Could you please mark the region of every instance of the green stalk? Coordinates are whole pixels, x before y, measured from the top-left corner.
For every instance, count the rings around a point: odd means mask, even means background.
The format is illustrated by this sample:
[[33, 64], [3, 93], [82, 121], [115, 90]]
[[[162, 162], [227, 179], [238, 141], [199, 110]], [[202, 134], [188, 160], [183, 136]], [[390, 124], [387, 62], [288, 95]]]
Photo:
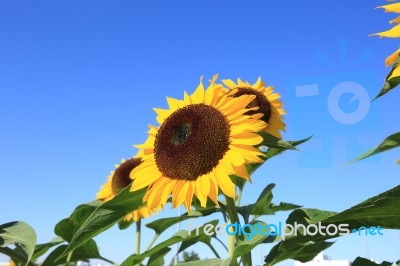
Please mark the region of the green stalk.
[[147, 252], [149, 250], [158, 238], [159, 236], [158, 232], [153, 238], [152, 240], [147, 247], [146, 250]]
[[[236, 222], [240, 223], [234, 199], [231, 198], [227, 196], [225, 196], [227, 205], [227, 212], [229, 217], [230, 223], [234, 223]], [[239, 240], [243, 240], [243, 234], [241, 237], [237, 234], [234, 236], [229, 236], [228, 239], [228, 248], [229, 256], [232, 257], [233, 253], [234, 250], [236, 246], [236, 242], [239, 242]], [[244, 254], [241, 256], [242, 260], [244, 266], [250, 266], [252, 265], [251, 258], [251, 252]]]
[[[139, 220], [135, 223], [136, 225], [136, 240], [135, 253], [139, 255], [140, 253], [141, 236], [141, 220], [139, 217]], [[140, 263], [136, 265], [138, 266], [142, 265], [140, 264]]]

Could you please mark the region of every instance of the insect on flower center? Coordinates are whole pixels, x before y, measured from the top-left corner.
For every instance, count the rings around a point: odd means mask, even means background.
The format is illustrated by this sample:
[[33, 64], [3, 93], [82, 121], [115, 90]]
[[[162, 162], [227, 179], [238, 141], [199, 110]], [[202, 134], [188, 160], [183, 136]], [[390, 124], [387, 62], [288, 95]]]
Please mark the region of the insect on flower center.
[[192, 104], [179, 109], [169, 116], [160, 127], [156, 135], [155, 142], [154, 154], [157, 167], [164, 176], [176, 180], [194, 181], [199, 177], [212, 171], [217, 165], [229, 148], [230, 126], [225, 116], [218, 110], [211, 106], [203, 104]]
[[180, 125], [179, 125], [174, 128], [173, 131], [171, 139], [171, 142], [176, 145], [181, 145], [185, 143], [188, 139], [191, 133], [191, 124], [189, 123], [185, 123]]
[[265, 122], [268, 123], [269, 120], [271, 116], [271, 104], [266, 97], [266, 96], [254, 89], [249, 87], [237, 87], [238, 91], [235, 93], [233, 97], [238, 97], [244, 95], [254, 95], [257, 97], [246, 106], [248, 108], [257, 107], [260, 109], [256, 110], [251, 110], [245, 113], [247, 115], [252, 115], [258, 113], [262, 113], [264, 117], [260, 118]]
[[141, 164], [141, 158], [132, 158], [128, 160], [127, 160], [120, 165], [114, 172], [111, 185], [113, 193], [116, 194], [122, 189], [128, 186], [132, 181], [132, 180], [129, 176], [131, 171], [136, 167]]

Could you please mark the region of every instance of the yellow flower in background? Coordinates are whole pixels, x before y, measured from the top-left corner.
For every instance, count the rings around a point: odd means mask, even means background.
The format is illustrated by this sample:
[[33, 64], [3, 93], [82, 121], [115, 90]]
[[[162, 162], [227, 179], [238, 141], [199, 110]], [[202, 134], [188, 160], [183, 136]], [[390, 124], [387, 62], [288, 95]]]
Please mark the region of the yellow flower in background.
[[209, 197], [217, 206], [219, 189], [228, 197], [235, 198], [235, 186], [228, 175], [235, 174], [247, 180], [250, 179], [245, 166], [246, 163], [262, 163], [262, 153], [253, 146], [261, 144], [263, 138], [257, 133], [265, 128], [266, 124], [262, 120], [254, 119], [252, 115], [243, 115], [249, 110], [245, 108], [255, 99], [255, 95], [244, 95], [236, 98], [228, 97], [227, 90], [221, 86], [214, 83], [217, 77], [215, 75], [206, 91], [201, 81], [195, 92], [191, 96], [184, 92], [184, 100], [167, 98], [169, 109], [155, 109], [160, 127], [150, 127], [149, 136], [145, 143], [136, 147], [142, 149], [143, 163], [131, 171], [131, 177], [134, 181], [132, 187], [133, 191], [149, 186], [144, 199], [151, 209], [164, 206], [172, 193], [172, 206], [175, 207], [184, 204], [189, 213], [193, 196], [198, 198], [202, 207], [206, 206]]
[[16, 266], [16, 263], [12, 260], [10, 260], [9, 265], [10, 266]]
[[244, 82], [239, 79], [236, 85], [234, 81], [228, 79], [221, 81], [231, 90], [230, 95], [233, 95], [233, 97], [238, 97], [244, 95], [253, 95], [256, 97], [249, 104], [246, 108], [257, 107], [259, 108], [256, 110], [251, 110], [246, 113], [252, 115], [261, 114], [260, 119], [266, 122], [266, 128], [262, 130], [281, 139], [282, 137], [280, 131], [285, 131], [286, 127], [285, 123], [283, 121], [283, 117], [282, 115], [286, 113], [280, 100], [281, 95], [275, 92], [272, 86], [266, 87], [264, 82], [259, 78], [252, 86], [249, 82]]
[[[108, 176], [108, 180], [103, 184], [100, 190], [97, 194], [96, 199], [101, 200], [108, 201], [114, 198], [118, 194], [120, 190], [128, 186], [132, 181], [129, 176], [131, 171], [142, 163], [141, 158], [132, 158], [127, 160], [122, 160], [121, 165], [116, 165], [116, 169]], [[150, 209], [146, 206], [145, 206], [125, 216], [124, 221], [131, 221], [132, 219], [136, 222], [141, 218], [145, 218], [152, 214]]]

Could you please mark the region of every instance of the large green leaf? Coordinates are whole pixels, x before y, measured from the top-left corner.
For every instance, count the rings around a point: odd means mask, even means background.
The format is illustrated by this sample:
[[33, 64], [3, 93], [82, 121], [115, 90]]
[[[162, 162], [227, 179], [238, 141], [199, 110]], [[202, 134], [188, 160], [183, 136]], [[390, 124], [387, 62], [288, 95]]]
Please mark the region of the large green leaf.
[[297, 260], [302, 262], [306, 262], [311, 260], [322, 251], [331, 246], [333, 243], [321, 241], [317, 242], [298, 243], [292, 242], [282, 241], [274, 246], [266, 257], [265, 260], [265, 265], [269, 266], [280, 262], [288, 259], [292, 259]]
[[60, 255], [65, 256], [69, 253], [82, 245], [100, 233], [106, 230], [115, 224], [126, 215], [131, 212], [138, 209], [143, 206], [143, 197], [145, 193], [145, 189], [134, 192], [130, 192], [130, 185], [124, 189], [115, 197], [111, 200], [103, 203], [100, 205], [96, 202], [79, 206], [71, 215], [70, 218], [60, 221], [55, 228], [55, 233], [64, 239], [69, 242], [68, 248]]
[[[269, 262], [273, 262], [276, 258], [280, 258], [279, 261], [284, 258], [287, 258], [287, 252], [288, 248], [294, 248], [295, 250], [302, 249], [305, 243], [307, 250], [312, 246], [312, 250], [327, 247], [328, 244], [320, 244], [325, 240], [333, 238], [350, 233], [355, 229], [362, 227], [375, 227], [380, 226], [381, 228], [394, 229], [400, 229], [400, 185], [394, 188], [369, 199], [342, 212], [338, 213], [313, 209], [297, 209], [290, 214], [287, 220], [287, 224], [302, 224], [306, 226], [313, 224], [318, 227], [325, 228], [329, 225], [342, 225], [343, 230], [331, 231], [329, 235], [324, 228], [325, 235], [321, 234], [311, 235], [304, 235], [302, 230], [297, 231], [298, 235], [287, 237], [272, 250], [268, 256]], [[308, 247], [310, 242], [312, 245]]]
[[270, 209], [270, 205], [273, 197], [272, 190], [275, 186], [275, 184], [271, 183], [264, 188], [253, 207], [250, 213], [253, 215], [262, 215], [267, 213], [271, 213]]
[[150, 257], [147, 263], [147, 266], [164, 266], [165, 264], [164, 258], [167, 253], [171, 250], [169, 247], [166, 247], [162, 249], [157, 253], [151, 256]]
[[365, 258], [357, 257], [353, 262], [351, 265], [354, 266], [391, 266], [393, 263], [385, 261], [379, 264]]
[[193, 230], [189, 235], [189, 231], [182, 230], [176, 233], [170, 238], [160, 243], [149, 250], [145, 251], [144, 253], [138, 254], [134, 254], [128, 257], [120, 266], [129, 266], [141, 263], [146, 258], [158, 253], [165, 248], [180, 242], [194, 240], [198, 239], [204, 235], [204, 227], [210, 227], [207, 225], [212, 225], [213, 229], [218, 224], [218, 220], [214, 220], [201, 226], [198, 231], [200, 233], [198, 234]]
[[63, 239], [59, 237], [55, 237], [54, 239], [47, 243], [36, 245], [34, 253], [32, 257], [33, 262], [34, 261], [44, 254], [51, 248], [60, 244], [65, 241]]
[[395, 148], [400, 147], [400, 132], [398, 132], [393, 134], [388, 137], [378, 146], [367, 151], [351, 161], [350, 163], [352, 163], [369, 157], [388, 150]]
[[[69, 262], [76, 262], [80, 260], [97, 259], [103, 259], [100, 255], [98, 250], [97, 245], [94, 240], [91, 239], [84, 244], [75, 249], [69, 257]], [[68, 247], [68, 245], [60, 245], [50, 253], [42, 264], [42, 266], [52, 266], [64, 264], [67, 262], [67, 257], [60, 257], [65, 251]]]
[[[267, 224], [263, 222], [259, 221], [253, 221], [250, 225], [254, 227], [253, 231], [254, 235], [250, 236], [251, 235], [247, 236], [244, 240], [240, 240], [234, 251], [233, 255], [231, 259], [235, 259], [243, 255], [244, 254], [248, 253], [257, 246], [262, 243], [272, 243], [272, 242], [280, 240], [280, 236], [269, 236], [268, 234], [262, 235], [259, 231], [261, 227], [259, 226], [267, 227]], [[251, 233], [251, 230], [246, 232]]]
[[35, 245], [37, 240], [36, 234], [32, 227], [27, 224], [28, 223], [18, 221], [20, 222], [12, 222], [0, 225], [0, 247], [4, 248], [12, 244], [19, 246], [25, 251], [26, 255], [26, 260], [25, 262], [27, 266], [31, 259], [35, 249]]
[[158, 219], [146, 224], [146, 228], [147, 227], [154, 230], [156, 234], [160, 234], [170, 227], [180, 222], [184, 221], [188, 219], [195, 218], [203, 215], [201, 212], [197, 211], [192, 211], [190, 215], [189, 214], [185, 214], [177, 217], [171, 217]]

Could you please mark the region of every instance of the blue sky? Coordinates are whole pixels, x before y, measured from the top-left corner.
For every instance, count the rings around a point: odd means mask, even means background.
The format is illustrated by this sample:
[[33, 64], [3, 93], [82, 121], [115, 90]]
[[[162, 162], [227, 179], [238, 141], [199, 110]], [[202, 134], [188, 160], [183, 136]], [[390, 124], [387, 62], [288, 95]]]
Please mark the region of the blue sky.
[[[40, 243], [52, 239], [54, 224], [69, 215], [78, 204], [92, 200], [114, 164], [137, 153], [132, 145], [145, 141], [148, 124], [155, 124], [154, 107], [166, 107], [165, 96], [181, 98], [184, 90], [192, 92], [203, 74], [206, 80], [216, 73], [222, 78], [240, 78], [253, 82], [260, 76], [280, 93], [288, 113], [286, 139], [298, 139], [314, 135], [313, 139], [301, 147], [302, 152], [289, 152], [267, 163], [253, 177], [254, 183], [248, 186], [243, 199], [244, 204], [254, 201], [265, 185], [272, 182], [276, 183], [275, 201], [293, 202], [307, 207], [341, 211], [367, 198], [396, 186], [400, 169], [395, 163], [399, 156], [396, 150], [347, 167], [343, 165], [361, 152], [377, 144], [388, 135], [399, 130], [399, 121], [394, 112], [400, 97], [397, 91], [369, 105], [369, 99], [377, 94], [388, 71], [383, 60], [399, 46], [396, 40], [367, 37], [372, 33], [389, 29], [388, 21], [396, 16], [373, 9], [385, 1], [304, 1], [73, 1], [1, 1], [0, 6], [0, 151], [1, 187], [3, 202], [0, 207], [0, 224], [14, 220], [23, 220], [35, 227]], [[336, 259], [352, 259], [359, 255], [367, 257], [367, 244], [371, 258], [393, 260], [399, 258], [399, 232], [390, 232], [380, 239], [362, 239], [350, 236], [337, 241], [326, 253]], [[96, 239], [104, 256], [119, 262], [132, 253], [134, 228], [121, 232], [114, 228]], [[255, 251], [254, 260], [259, 262], [262, 254], [266, 254], [270, 246]], [[211, 257], [211, 252], [199, 245], [196, 249], [202, 257]], [[161, 215], [165, 217], [177, 213], [174, 209]], [[351, 116], [363, 109], [362, 117]], [[283, 215], [268, 219], [285, 219], [287, 213]], [[335, 92], [344, 94], [337, 99]], [[144, 239], [152, 236], [146, 231]]]

